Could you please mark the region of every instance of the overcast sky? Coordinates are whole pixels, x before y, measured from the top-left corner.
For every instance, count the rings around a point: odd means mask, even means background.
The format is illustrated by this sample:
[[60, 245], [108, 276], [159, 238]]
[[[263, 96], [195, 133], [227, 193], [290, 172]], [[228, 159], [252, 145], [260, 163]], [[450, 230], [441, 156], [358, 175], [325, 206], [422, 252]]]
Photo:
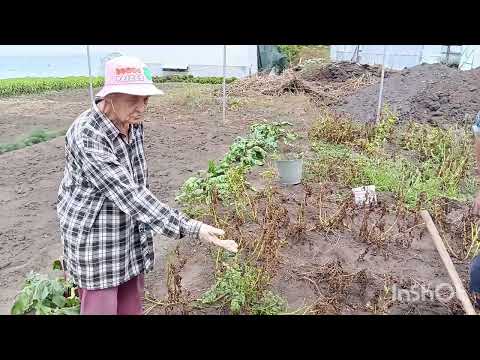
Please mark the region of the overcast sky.
[[[56, 56], [61, 55], [65, 56], [72, 55], [81, 55], [86, 54], [86, 45], [0, 45], [0, 56]], [[150, 51], [155, 51], [155, 48], [162, 48], [163, 51], [174, 50], [175, 52], [182, 51], [182, 48], [193, 48], [190, 46], [166, 46], [124, 45], [91, 45], [90, 48], [91, 53], [108, 53], [117, 51], [137, 53], [143, 56], [148, 55]], [[218, 52], [218, 46], [204, 45], [200, 45], [199, 48], [203, 51], [209, 51]], [[233, 51], [232, 46], [228, 50]]]
[[[116, 52], [141, 58], [144, 62], [159, 63], [165, 65], [180, 66], [185, 66], [189, 64], [206, 65], [222, 65], [223, 61], [223, 45], [153, 45], [149, 46], [141, 45], [90, 45], [90, 53], [92, 58], [103, 57], [109, 54]], [[86, 45], [0, 45], [0, 57], [56, 56], [87, 56]], [[231, 45], [227, 47], [227, 65], [238, 66], [256, 66], [257, 60], [256, 45]]]
[[80, 55], [86, 53], [86, 46], [76, 45], [0, 45], [0, 56], [39, 56], [72, 55]]

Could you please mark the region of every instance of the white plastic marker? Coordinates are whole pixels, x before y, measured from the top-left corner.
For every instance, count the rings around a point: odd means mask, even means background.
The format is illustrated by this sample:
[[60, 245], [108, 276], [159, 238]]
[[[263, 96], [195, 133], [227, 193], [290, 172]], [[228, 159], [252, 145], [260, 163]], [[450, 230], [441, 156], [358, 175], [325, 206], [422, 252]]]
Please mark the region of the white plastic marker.
[[427, 228], [439, 253], [442, 260], [453, 283], [455, 288], [455, 292], [456, 296], [461, 303], [467, 315], [477, 315], [475, 310], [466, 291], [458, 274], [441, 238], [436, 227], [431, 218], [430, 214], [426, 210], [422, 210], [420, 213], [425, 222]]
[[374, 185], [368, 185], [370, 186], [365, 186], [354, 188], [352, 189], [353, 195], [354, 193], [355, 204], [359, 206], [369, 205], [371, 204], [375, 205], [377, 201], [376, 190]]

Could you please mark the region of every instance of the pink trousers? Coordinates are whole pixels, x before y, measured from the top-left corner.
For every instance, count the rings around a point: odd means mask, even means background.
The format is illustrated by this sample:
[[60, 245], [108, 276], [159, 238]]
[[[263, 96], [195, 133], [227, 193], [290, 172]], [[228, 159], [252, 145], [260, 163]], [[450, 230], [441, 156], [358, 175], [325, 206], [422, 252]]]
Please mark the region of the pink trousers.
[[98, 290], [91, 290], [79, 288], [79, 295], [81, 304], [80, 315], [143, 315], [144, 276], [141, 274], [128, 281], [116, 287]]

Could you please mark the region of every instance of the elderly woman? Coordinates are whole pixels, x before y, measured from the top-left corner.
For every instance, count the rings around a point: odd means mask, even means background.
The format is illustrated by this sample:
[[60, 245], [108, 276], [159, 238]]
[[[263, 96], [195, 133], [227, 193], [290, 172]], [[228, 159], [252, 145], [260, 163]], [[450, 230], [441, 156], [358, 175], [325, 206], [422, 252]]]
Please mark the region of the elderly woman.
[[237, 244], [231, 240], [220, 240], [217, 236], [223, 235], [224, 231], [187, 217], [179, 211], [171, 208], [157, 199], [149, 189], [147, 164], [145, 159], [143, 136], [143, 116], [150, 96], [164, 94], [153, 85], [151, 73], [144, 63], [137, 58], [122, 56], [107, 61], [105, 71], [105, 85], [98, 94], [94, 104], [74, 121], [67, 132], [65, 147], [66, 164], [63, 178], [59, 188], [57, 209], [63, 246], [63, 262], [65, 272], [78, 285], [81, 304], [81, 314], [142, 314], [142, 303], [144, 284], [144, 274], [152, 269], [154, 259], [153, 232], [177, 239], [186, 237], [212, 243], [233, 252], [237, 252]]

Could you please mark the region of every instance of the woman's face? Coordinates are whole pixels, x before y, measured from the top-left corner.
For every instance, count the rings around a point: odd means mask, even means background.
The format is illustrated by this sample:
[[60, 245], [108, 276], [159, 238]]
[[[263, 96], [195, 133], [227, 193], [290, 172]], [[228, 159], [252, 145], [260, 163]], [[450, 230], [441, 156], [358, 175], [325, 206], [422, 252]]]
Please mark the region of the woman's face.
[[112, 94], [107, 103], [109, 102], [113, 109], [115, 114], [122, 123], [134, 124], [138, 124], [143, 122], [143, 118], [149, 98], [148, 96], [140, 96], [125, 94]]

